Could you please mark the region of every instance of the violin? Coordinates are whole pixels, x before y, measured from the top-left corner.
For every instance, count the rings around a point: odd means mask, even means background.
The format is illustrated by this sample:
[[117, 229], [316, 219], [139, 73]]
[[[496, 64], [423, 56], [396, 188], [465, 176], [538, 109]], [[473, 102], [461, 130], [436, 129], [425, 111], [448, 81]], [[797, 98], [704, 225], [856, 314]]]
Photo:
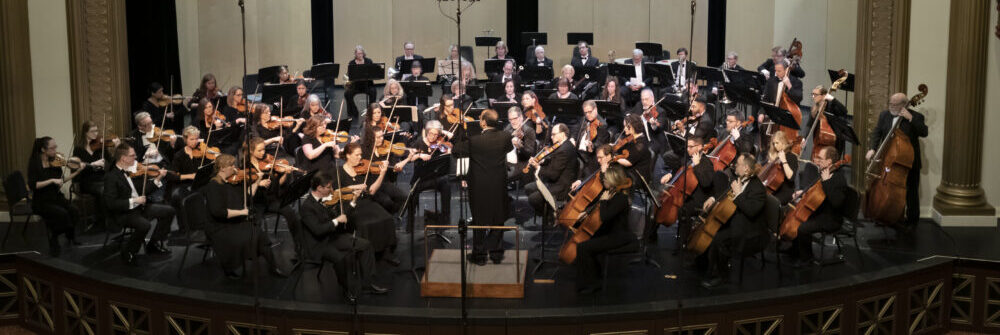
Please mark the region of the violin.
[[158, 177], [163, 173], [176, 175], [178, 172], [162, 169], [158, 166], [153, 164], [138, 164], [135, 172], [130, 173], [130, 177], [140, 177], [145, 176], [154, 178]]
[[246, 99], [244, 98], [236, 102], [234, 107], [239, 113], [243, 113], [244, 114], [248, 112], [248, 108]]
[[377, 128], [384, 129], [386, 133], [388, 133], [395, 132], [400, 130], [400, 125], [399, 127], [398, 123], [392, 122], [387, 122], [386, 118], [381, 118], [375, 125]]
[[275, 160], [274, 156], [270, 154], [266, 154], [268, 155], [260, 162], [262, 166], [260, 169], [265, 172], [272, 171], [283, 174], [295, 171], [296, 172], [302, 172], [304, 171], [291, 165], [287, 159], [279, 159]]
[[243, 182], [249, 180], [250, 183], [255, 182], [259, 179], [259, 175], [252, 169], [237, 169], [235, 173], [224, 180], [230, 184], [238, 184]]
[[[108, 148], [113, 148], [115, 145], [114, 140], [121, 140], [119, 137], [113, 134], [109, 134], [103, 137], [99, 137], [89, 141], [88, 146], [91, 151], [95, 151], [99, 150], [103, 147]], [[131, 140], [133, 139], [130, 137], [123, 138], [127, 140]]]
[[190, 149], [192, 158], [205, 158], [210, 160], [214, 160], [217, 156], [221, 154], [221, 150], [217, 147], [208, 147], [204, 142], [200, 142], [197, 147]]
[[280, 118], [273, 115], [270, 119], [265, 121], [261, 123], [263, 127], [270, 130], [274, 130], [280, 127], [293, 127], [296, 123], [303, 119], [299, 119], [292, 117], [286, 117]]
[[176, 93], [173, 97], [165, 95], [157, 99], [155, 103], [157, 107], [166, 107], [170, 105], [177, 105], [182, 104], [185, 98], [189, 98]]
[[382, 171], [381, 163], [377, 162], [375, 164], [371, 164], [371, 161], [366, 159], [362, 159], [361, 163], [353, 167], [356, 174], [380, 174]]
[[53, 167], [67, 167], [74, 170], [82, 168], [82, 161], [77, 157], [71, 157], [67, 159], [65, 156], [60, 153], [56, 153], [56, 155], [49, 160], [49, 165]]
[[594, 120], [589, 122], [587, 129], [588, 134], [588, 138], [592, 141], [595, 139], [598, 133], [599, 128], [601, 124], [599, 120], [595, 118]]
[[158, 127], [154, 127], [153, 134], [150, 138], [158, 138], [163, 141], [169, 141], [173, 139], [178, 137], [174, 130], [168, 129], [169, 130], [164, 130]]
[[336, 143], [346, 143], [350, 139], [350, 135], [345, 131], [335, 133], [331, 130], [327, 129], [324, 133], [319, 135], [318, 139], [321, 143], [325, 143], [330, 142], [336, 140]]
[[389, 141], [383, 141], [382, 145], [376, 146], [375, 149], [378, 155], [383, 156], [387, 155], [391, 152], [393, 154], [397, 156], [403, 156], [407, 152], [408, 148], [402, 143], [391, 143], [391, 146]]
[[622, 150], [624, 146], [635, 141], [635, 139], [633, 135], [629, 135], [625, 137], [620, 139], [614, 144], [613, 149], [614, 152], [618, 152]]
[[428, 146], [431, 152], [432, 153], [436, 151], [440, 151], [442, 153], [447, 153], [451, 151], [454, 145], [450, 142], [444, 141], [443, 139], [439, 139], [439, 140], [433, 143]]
[[324, 199], [322, 202], [323, 205], [329, 207], [337, 206], [341, 201], [355, 201], [355, 195], [352, 189], [348, 187], [343, 187], [332, 192], [328, 199]]

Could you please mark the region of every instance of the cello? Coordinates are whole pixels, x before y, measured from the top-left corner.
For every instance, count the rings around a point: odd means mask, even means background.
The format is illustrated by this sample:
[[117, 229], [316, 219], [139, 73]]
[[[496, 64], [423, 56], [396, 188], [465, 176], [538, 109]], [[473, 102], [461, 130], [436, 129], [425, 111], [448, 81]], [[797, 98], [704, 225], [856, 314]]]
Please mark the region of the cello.
[[[728, 134], [715, 148], [709, 155], [709, 157], [713, 157], [713, 166], [715, 171], [720, 171], [726, 168], [734, 160], [738, 153], [734, 141], [730, 141], [732, 134]], [[753, 123], [755, 120], [751, 115], [747, 120], [741, 123], [739, 127], [745, 127]]]
[[[619, 192], [632, 187], [632, 181], [629, 177], [623, 185], [613, 190], [605, 190], [602, 180], [603, 173], [597, 172], [582, 185], [576, 196], [560, 211], [557, 224], [565, 226], [572, 234], [571, 238], [567, 239], [561, 247], [558, 255], [560, 260], [566, 264], [572, 264], [577, 257], [577, 245], [592, 238], [602, 225], [599, 202], [600, 196], [603, 192]], [[583, 206], [581, 211], [578, 206]]]
[[[817, 120], [813, 124], [805, 140], [812, 139], [813, 144], [811, 157], [817, 155], [819, 151], [826, 146], [834, 146], [836, 143], [836, 135], [828, 121], [826, 120], [825, 111], [827, 105], [827, 101], [824, 97], [817, 109], [816, 116]], [[841, 68], [839, 74], [842, 76], [834, 82], [829, 89], [828, 94], [832, 94], [838, 90], [840, 85], [847, 80], [848, 76], [847, 72]]]
[[[799, 227], [820, 207], [826, 198], [826, 195], [822, 187], [822, 180], [820, 177], [809, 189], [802, 193], [797, 202], [793, 200], [794, 204], [788, 212], [780, 225], [779, 234], [781, 238], [788, 241], [793, 240], [797, 237]], [[840, 168], [841, 166], [850, 162], [850, 155], [844, 155], [844, 158], [829, 167], [831, 173]]]
[[[699, 184], [693, 170], [687, 163], [679, 169], [668, 185], [665, 185], [666, 189], [659, 196], [657, 200], [661, 206], [656, 210], [655, 217], [656, 222], [668, 227], [672, 225], [677, 221], [680, 209], [683, 205], [686, 197], [692, 194]], [[717, 159], [709, 156], [703, 156], [702, 159], [712, 159], [713, 166], [717, 166]], [[713, 143], [706, 143], [703, 151], [711, 150]]]
[[[725, 197], [716, 202], [701, 221], [693, 226], [691, 234], [686, 245], [688, 249], [699, 255], [705, 252], [713, 240], [715, 235], [722, 226], [728, 222], [731, 217], [735, 214], [737, 207], [734, 201], [736, 197], [732, 190], [729, 190]], [[749, 181], [749, 177], [739, 178], [739, 183], [744, 186]]]
[[[900, 199], [905, 199], [906, 193], [906, 180], [915, 158], [914, 150], [907, 135], [899, 127], [901, 121], [895, 122], [880, 144], [866, 171], [867, 187], [863, 209], [864, 216], [876, 222], [887, 224], [899, 222], [904, 216], [906, 203]], [[928, 91], [926, 84], [921, 84], [917, 87], [920, 92], [911, 98], [908, 105], [912, 107], [919, 105], [927, 95]]]

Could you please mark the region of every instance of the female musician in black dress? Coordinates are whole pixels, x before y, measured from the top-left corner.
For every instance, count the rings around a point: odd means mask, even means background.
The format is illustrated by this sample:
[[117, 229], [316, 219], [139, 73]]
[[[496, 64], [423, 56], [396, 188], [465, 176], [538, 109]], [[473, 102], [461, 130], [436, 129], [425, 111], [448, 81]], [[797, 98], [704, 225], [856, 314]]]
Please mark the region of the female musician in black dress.
[[362, 162], [363, 157], [361, 145], [349, 142], [341, 153], [344, 163], [337, 168], [341, 184], [354, 190], [363, 190], [364, 194], [354, 202], [354, 210], [347, 219], [356, 224], [358, 235], [370, 241], [377, 256], [382, 258], [391, 264], [398, 265], [398, 261], [394, 254], [396, 244], [395, 227], [393, 216], [374, 200], [372, 195], [377, 194], [383, 185], [387, 164], [381, 164], [381, 171], [377, 174], [367, 174], [363, 172], [359, 173], [356, 169]]
[[271, 273], [277, 276], [284, 276], [283, 272], [278, 266], [271, 248], [271, 241], [259, 226], [247, 221], [248, 211], [246, 204], [248, 198], [254, 194], [260, 185], [260, 180], [252, 183], [247, 182], [249, 194], [244, 194], [244, 182], [229, 183], [237, 173], [236, 158], [224, 153], [215, 160], [215, 174], [210, 182], [202, 189], [207, 201], [207, 207], [210, 220], [206, 228], [206, 233], [213, 242], [213, 247], [217, 253], [226, 276], [231, 279], [237, 279], [242, 276], [236, 271], [248, 256], [264, 256]]
[[535, 129], [536, 134], [536, 138], [546, 138], [543, 134], [548, 125], [543, 117], [544, 113], [535, 92], [529, 90], [522, 93], [521, 103], [522, 109], [526, 118], [526, 121], [531, 128]]
[[106, 165], [113, 149], [105, 149], [105, 143], [116, 146], [121, 142], [117, 138], [108, 142], [104, 140], [97, 125], [90, 121], [86, 121], [82, 125], [77, 137], [75, 146], [72, 155], [85, 164], [78, 176], [74, 179], [74, 183], [79, 185], [78, 193], [90, 195], [95, 199], [95, 214], [96, 222], [95, 226], [101, 229], [105, 228], [106, 211], [102, 202], [104, 185], [103, 181]]
[[[200, 138], [200, 132], [195, 126], [187, 126], [182, 133], [184, 146], [180, 149], [176, 151], [173, 157], [171, 166], [172, 170], [178, 173], [178, 178], [170, 184], [170, 203], [176, 208], [180, 208], [183, 199], [191, 193], [191, 188], [197, 172], [200, 167], [211, 163], [204, 154], [199, 155], [195, 152], [200, 150], [200, 145], [202, 142]], [[179, 231], [184, 232], [188, 228], [183, 220], [179, 220]]]
[[271, 121], [279, 118], [272, 115], [271, 109], [270, 105], [258, 103], [252, 105], [252, 109], [255, 120], [252, 133], [253, 137], [262, 139], [267, 147], [267, 151], [273, 153], [276, 147], [284, 142], [285, 138], [288, 138], [290, 134], [297, 134], [306, 120], [302, 118], [295, 118], [294, 125], [288, 126], [281, 122]]
[[402, 205], [406, 198], [406, 194], [395, 185], [396, 178], [398, 174], [409, 160], [409, 149], [402, 154], [407, 156], [407, 159], [403, 159], [402, 156], [393, 154], [391, 149], [391, 145], [385, 137], [385, 133], [382, 128], [375, 126], [367, 126], [364, 131], [364, 138], [362, 141], [362, 159], [368, 160], [369, 159], [378, 165], [378, 163], [387, 162], [387, 167], [391, 169], [385, 172], [385, 179], [378, 191], [372, 194], [375, 200], [390, 213], [399, 213]]
[[[293, 108], [289, 112], [296, 112], [303, 110], [306, 106], [306, 101], [309, 95], [309, 89], [304, 80], [298, 80], [296, 86], [297, 98], [294, 105], [290, 106]], [[288, 114], [292, 116], [292, 113]]]
[[549, 97], [550, 100], [560, 99], [563, 100], [579, 100], [579, 97], [575, 93], [571, 92], [570, 87], [572, 84], [571, 80], [566, 78], [559, 78], [556, 84], [557, 91], [552, 93]]
[[195, 119], [192, 123], [199, 131], [201, 138], [209, 147], [217, 147], [224, 151], [234, 142], [229, 137], [230, 133], [229, 129], [231, 124], [223, 114], [217, 111], [215, 102], [203, 98], [199, 103], [199, 110]]
[[790, 150], [791, 145], [788, 139], [782, 130], [778, 130], [772, 135], [770, 148], [767, 154], [768, 163], [772, 163], [780, 165], [785, 175], [785, 179], [781, 186], [772, 194], [778, 199], [781, 207], [789, 203], [795, 190], [795, 175], [798, 168], [798, 157]]
[[60, 190], [64, 182], [76, 177], [81, 170], [77, 170], [68, 176], [64, 176], [62, 167], [69, 161], [57, 151], [58, 147], [56, 143], [51, 137], [45, 136], [35, 140], [29, 160], [27, 184], [32, 194], [31, 208], [33, 212], [42, 217], [49, 231], [50, 250], [53, 256], [59, 256], [61, 249], [58, 239], [58, 235], [65, 235], [71, 244], [78, 244], [75, 240], [75, 226], [79, 223], [80, 213], [64, 196]]
[[618, 79], [614, 76], [608, 76], [606, 80], [605, 85], [600, 95], [600, 99], [606, 101], [611, 102], [619, 106], [618, 109], [606, 112], [604, 116], [607, 122], [609, 131], [613, 137], [620, 133], [621, 129], [620, 125], [622, 121], [625, 109], [625, 100], [622, 95], [618, 85]]
[[301, 112], [299, 117], [307, 120], [315, 115], [319, 115], [328, 120], [332, 119], [332, 117], [325, 109], [321, 104], [320, 99], [316, 94], [310, 94], [306, 100], [305, 105]]
[[222, 93], [218, 87], [216, 78], [213, 74], [209, 73], [204, 75], [197, 90], [193, 93], [190, 100], [186, 104], [191, 110], [200, 107], [201, 99], [207, 99], [217, 104], [217, 99], [222, 98]]
[[314, 115], [307, 121], [303, 131], [304, 136], [301, 151], [304, 160], [295, 162], [299, 167], [309, 172], [320, 170], [332, 170], [335, 157], [339, 150], [335, 140], [324, 142], [320, 140], [321, 136], [327, 132], [326, 125], [327, 120], [321, 115]]
[[293, 180], [293, 173], [301, 171], [296, 168], [285, 165], [279, 166], [274, 156], [266, 151], [266, 141], [260, 138], [252, 138], [250, 144], [249, 161], [253, 170], [260, 177], [260, 188], [254, 198], [256, 208], [263, 209], [281, 215], [285, 219], [298, 251], [300, 238], [299, 233], [300, 219], [296, 210], [292, 208], [291, 203], [281, 207], [281, 196]]
[[593, 293], [600, 289], [597, 255], [621, 247], [635, 240], [636, 236], [629, 231], [628, 222], [630, 209], [628, 192], [629, 178], [621, 166], [613, 163], [602, 175], [602, 182], [605, 190], [600, 195], [599, 206], [601, 226], [594, 234], [592, 238], [578, 245], [575, 263], [577, 267], [577, 291], [583, 295]]
[[[150, 113], [155, 125], [164, 128], [179, 131], [183, 124], [185, 107], [181, 104], [172, 108], [169, 107], [173, 102], [170, 98], [164, 94], [164, 88], [159, 82], [152, 82], [148, 88], [149, 96], [142, 104], [141, 110]], [[164, 114], [166, 113], [165, 123], [167, 127], [163, 127], [160, 123], [164, 121]]]

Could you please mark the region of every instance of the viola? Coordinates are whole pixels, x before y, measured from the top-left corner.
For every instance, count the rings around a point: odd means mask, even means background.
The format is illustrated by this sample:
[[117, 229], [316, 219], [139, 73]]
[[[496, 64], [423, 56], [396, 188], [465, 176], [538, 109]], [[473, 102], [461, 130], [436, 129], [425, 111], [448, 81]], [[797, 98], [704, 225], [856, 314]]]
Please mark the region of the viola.
[[594, 120], [589, 122], [588, 125], [587, 129], [588, 133], [588, 138], [592, 141], [595, 139], [598, 133], [599, 128], [601, 124], [599, 120], [595, 118]]
[[169, 130], [164, 130], [158, 127], [153, 127], [153, 136], [150, 138], [158, 138], [163, 141], [169, 141], [173, 139], [178, 137], [174, 130], [168, 129]]
[[221, 150], [217, 147], [208, 147], [204, 142], [200, 142], [195, 148], [190, 148], [191, 152], [191, 156], [194, 158], [205, 158], [210, 160], [214, 160], [214, 159], [221, 154]]
[[172, 175], [177, 175], [177, 172], [168, 170], [162, 169], [158, 166], [153, 164], [138, 164], [135, 172], [130, 173], [130, 177], [141, 177], [143, 176], [155, 178], [159, 176], [164, 173]]
[[560, 212], [556, 223], [566, 227], [574, 235], [561, 246], [559, 253], [559, 260], [567, 264], [572, 264], [576, 258], [578, 244], [589, 240], [602, 226], [599, 202], [600, 196], [603, 192], [619, 192], [632, 187], [632, 179], [626, 179], [626, 183], [612, 190], [606, 190], [603, 185], [601, 172], [597, 172], [588, 179]]
[[324, 133], [319, 135], [318, 139], [321, 143], [325, 143], [330, 142], [336, 140], [337, 143], [346, 143], [350, 139], [350, 135], [345, 131], [335, 133], [331, 130], [327, 129]]
[[336, 206], [342, 201], [351, 201], [355, 200], [355, 195], [352, 189], [348, 187], [344, 187], [333, 191], [328, 199], [323, 200], [322, 205], [329, 207]]
[[274, 130], [280, 127], [293, 127], [297, 122], [301, 120], [293, 117], [285, 117], [281, 118], [273, 116], [271, 118], [261, 123], [263, 127], [270, 130]]
[[275, 160], [274, 156], [268, 153], [265, 158], [260, 161], [261, 171], [267, 172], [272, 171], [283, 174], [291, 172], [302, 172], [304, 171], [291, 165], [287, 159], [279, 159]]
[[635, 139], [633, 135], [629, 135], [625, 137], [620, 139], [614, 144], [613, 149], [614, 152], [618, 152], [622, 150], [624, 146], [635, 141]]
[[[783, 220], [779, 230], [780, 237], [785, 240], [794, 240], [797, 236], [799, 227], [804, 223], [823, 202], [827, 196], [822, 188], [822, 179], [820, 178], [796, 200], [792, 200], [794, 204], [790, 205], [792, 209], [788, 212]], [[841, 166], [850, 162], [850, 155], [845, 155], [843, 159], [834, 163], [829, 169], [832, 172], [837, 170]]]
[[381, 145], [375, 147], [376, 151], [379, 156], [383, 156], [387, 155], [391, 152], [393, 154], [397, 156], [403, 156], [407, 152], [408, 148], [402, 143], [391, 143], [391, 145], [389, 141], [383, 141]]
[[166, 107], [170, 105], [177, 105], [182, 104], [186, 97], [179, 94], [176, 94], [171, 97], [165, 95], [157, 99], [155, 104], [159, 107]]
[[67, 159], [64, 155], [60, 153], [56, 153], [56, 155], [49, 160], [49, 165], [53, 167], [67, 167], [74, 170], [82, 168], [82, 161], [77, 157], [71, 157]]
[[[552, 145], [545, 148], [538, 153], [534, 156], [534, 160], [540, 164], [545, 158], [560, 147], [566, 141], [564, 141], [556, 145]], [[529, 164], [522, 169], [522, 172], [526, 174], [530, 171], [532, 166]]]

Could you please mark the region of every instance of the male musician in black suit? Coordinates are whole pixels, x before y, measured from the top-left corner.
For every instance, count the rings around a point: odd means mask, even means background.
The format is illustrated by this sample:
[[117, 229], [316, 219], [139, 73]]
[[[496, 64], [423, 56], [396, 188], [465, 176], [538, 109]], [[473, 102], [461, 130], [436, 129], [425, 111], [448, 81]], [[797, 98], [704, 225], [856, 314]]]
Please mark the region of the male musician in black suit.
[[[417, 61], [411, 63], [410, 73], [403, 75], [401, 80], [409, 82], [422, 81], [430, 81], [427, 77], [423, 75], [421, 62]], [[406, 104], [412, 106], [418, 106], [418, 109], [422, 110], [428, 106], [428, 101], [429, 97], [421, 97], [411, 94], [407, 94], [405, 98], [406, 100]]]
[[502, 73], [498, 73], [491, 76], [489, 79], [490, 82], [501, 83], [511, 80], [513, 80], [515, 84], [515, 88], [520, 87], [520, 76], [514, 72], [514, 60], [509, 60], [505, 62], [502, 69]]
[[685, 137], [697, 135], [708, 141], [717, 137], [715, 127], [715, 123], [710, 113], [706, 113], [706, 102], [701, 98], [699, 98], [689, 105], [687, 120], [683, 128], [675, 128], [675, 133], [679, 136]]
[[[482, 133], [470, 136], [460, 136], [460, 140], [454, 147], [456, 157], [469, 157], [467, 183], [469, 190], [469, 200], [471, 213], [476, 225], [487, 226], [502, 226], [508, 216], [510, 200], [505, 191], [507, 186], [505, 154], [513, 149], [510, 135], [498, 129], [499, 123], [496, 111], [484, 110], [480, 117], [480, 125], [483, 129]], [[470, 262], [480, 265], [486, 264], [487, 251], [495, 264], [503, 261], [502, 231], [492, 230], [488, 233], [480, 228], [474, 231], [472, 255], [467, 256]]]
[[[571, 184], [575, 181], [578, 173], [579, 166], [576, 156], [576, 151], [572, 143], [568, 141], [569, 129], [565, 124], [560, 123], [555, 125], [550, 133], [552, 143], [551, 147], [542, 150], [551, 149], [552, 151], [540, 160], [533, 157], [527, 163], [533, 168], [529, 173], [535, 174], [536, 169], [538, 178], [549, 190], [555, 201], [563, 201], [567, 199]], [[550, 218], [544, 214], [547, 205], [539, 188], [535, 183], [530, 183], [524, 187], [528, 200], [537, 215], [542, 215], [544, 220]]]
[[688, 53], [687, 49], [682, 47], [676, 51], [677, 61], [670, 64], [675, 78], [675, 88], [684, 89], [688, 87], [689, 81], [693, 79], [695, 75], [695, 63], [687, 59]]
[[627, 78], [619, 78], [621, 81], [620, 85], [627, 88], [625, 96], [626, 100], [626, 105], [629, 109], [636, 104], [640, 99], [640, 93], [643, 89], [651, 86], [652, 84], [653, 77], [646, 73], [646, 68], [643, 61], [643, 51], [640, 49], [633, 49], [632, 58], [625, 60], [625, 64], [633, 65], [635, 70], [635, 77]]
[[[596, 171], [599, 167], [596, 158], [596, 148], [602, 145], [610, 143], [610, 135], [607, 129], [607, 125], [599, 118], [596, 103], [592, 100], [586, 100], [582, 106], [584, 116], [578, 124], [580, 125], [578, 130], [572, 140], [577, 149], [577, 153], [581, 160], [582, 165], [581, 170], [581, 174], [584, 178]], [[592, 125], [595, 125], [596, 133], [593, 137], [590, 132]]]
[[541, 46], [536, 46], [534, 53], [534, 57], [526, 61], [525, 66], [542, 67], [553, 67], [553, 60], [545, 56], [545, 49]]
[[[813, 107], [811, 110], [809, 122], [803, 126], [808, 129], [812, 129], [814, 121], [818, 119], [818, 108], [821, 102], [825, 100], [826, 104], [824, 108], [825, 117], [832, 118], [830, 117], [841, 119], [848, 118], [848, 112], [846, 107], [832, 95], [828, 94], [828, 90], [821, 84], [811, 91], [811, 95], [813, 102]], [[845, 139], [838, 136], [835, 142], [835, 147], [838, 152], [844, 152], [845, 148]], [[804, 147], [806, 139], [804, 137], [802, 146]], [[818, 134], [813, 134], [814, 141]], [[817, 128], [816, 133], [820, 130]]]
[[724, 66], [722, 66], [726, 69], [733, 70], [746, 70], [738, 64], [738, 54], [734, 51], [732, 51], [727, 54]]
[[729, 260], [734, 256], [761, 250], [767, 245], [769, 238], [767, 223], [763, 214], [767, 196], [765, 187], [757, 177], [754, 167], [756, 161], [753, 155], [749, 153], [742, 153], [735, 160], [734, 171], [736, 178], [730, 182], [729, 188], [710, 198], [706, 202], [703, 209], [709, 212], [717, 202], [724, 201], [731, 192], [736, 210], [725, 224], [718, 230], [709, 246], [707, 251], [708, 263], [708, 278], [701, 284], [707, 288], [715, 287], [729, 282]]
[[[144, 189], [146, 185], [135, 186], [137, 182], [148, 181], [145, 177], [134, 180], [130, 177], [130, 173], [135, 172], [137, 167], [136, 152], [130, 145], [124, 143], [115, 148], [114, 156], [115, 163], [104, 177], [104, 186], [103, 201], [112, 219], [120, 225], [134, 229], [129, 240], [123, 247], [121, 251], [122, 260], [128, 265], [137, 265], [136, 256], [146, 237], [151, 228], [150, 220], [157, 220], [156, 228], [145, 246], [147, 255], [163, 255], [171, 253], [162, 243], [168, 236], [175, 213], [175, 209], [167, 205], [150, 203], [145, 195]], [[165, 173], [161, 173], [158, 177], [150, 178], [154, 184], [162, 184], [162, 179]]]
[[777, 95], [779, 84], [782, 86], [783, 94], [787, 94], [795, 104], [800, 104], [803, 97], [802, 86], [802, 81], [794, 76], [789, 76], [787, 70], [789, 66], [787, 60], [782, 60], [774, 65], [774, 75], [769, 78], [765, 85], [765, 91], [763, 101], [769, 103], [777, 105]]
[[755, 137], [751, 128], [742, 126], [745, 120], [741, 111], [732, 108], [726, 115], [725, 122], [726, 132], [718, 136], [734, 143], [738, 153], [749, 153], [756, 156], [757, 150], [755, 146]]
[[[354, 278], [349, 278], [351, 264], [357, 262], [360, 280], [365, 283], [364, 290], [369, 293], [382, 294], [389, 292], [388, 288], [379, 287], [371, 281], [375, 271], [375, 257], [370, 243], [367, 239], [352, 236], [345, 213], [354, 210], [349, 200], [328, 208], [321, 203], [328, 198], [337, 187], [334, 183], [334, 178], [327, 172], [321, 171], [312, 177], [310, 193], [301, 204], [299, 212], [307, 234], [301, 238], [303, 245], [303, 256], [313, 261], [332, 263], [338, 280], [349, 300], [355, 298], [354, 293], [348, 290], [348, 283]], [[360, 195], [358, 190], [355, 196]]]
[[395, 69], [400, 72], [397, 72], [394, 76], [395, 79], [400, 79], [403, 74], [402, 71], [402, 65], [404, 60], [423, 59], [421, 55], [414, 54], [415, 46], [413, 42], [408, 41], [403, 44], [404, 54], [395, 58]]
[[[159, 141], [153, 136], [154, 128], [153, 121], [149, 113], [145, 112], [139, 112], [134, 116], [137, 128], [131, 132], [130, 137], [127, 141], [135, 150], [139, 161], [146, 163], [155, 164], [162, 167], [168, 165], [170, 157], [173, 157], [174, 148], [177, 136], [172, 136], [168, 139], [162, 139]], [[157, 148], [157, 150], [148, 150], [152, 148]]]
[[579, 55], [574, 55], [571, 60], [570, 64], [574, 67], [581, 67], [585, 66], [592, 67], [596, 67], [600, 63], [598, 58], [591, 55], [590, 53], [590, 49], [586, 42], [582, 41], [578, 43], [577, 47]]
[[[772, 48], [772, 56], [759, 66], [758, 65], [757, 71], [765, 75], [765, 77], [771, 77], [775, 72], [775, 65], [782, 62], [788, 62], [787, 54], [787, 50], [779, 46]], [[800, 79], [805, 77], [805, 71], [799, 66], [794, 66], [789, 63], [790, 75]]]
[[[678, 233], [682, 241], [686, 241], [692, 225], [692, 218], [700, 214], [707, 199], [716, 193], [714, 186], [716, 176], [712, 161], [703, 151], [706, 142], [703, 137], [691, 136], [687, 138], [687, 156], [684, 160], [688, 169], [692, 169], [698, 184], [690, 195], [686, 198], [678, 213], [679, 228]], [[661, 177], [661, 183], [666, 184], [672, 179], [679, 167], [672, 173], [668, 173]], [[687, 187], [682, 176], [673, 187]]]
[[520, 108], [515, 106], [506, 111], [508, 116], [508, 123], [503, 131], [511, 135], [511, 142], [513, 146], [513, 150], [505, 155], [508, 166], [508, 179], [519, 180], [524, 184], [528, 181], [528, 176], [522, 173], [523, 168], [528, 164], [528, 160], [536, 154], [537, 150], [536, 133], [526, 120]]
[[[640, 103], [635, 105], [627, 114], [630, 115], [639, 115], [642, 123], [642, 133], [646, 134], [647, 138], [650, 142], [650, 147], [655, 155], [660, 155], [665, 151], [667, 145], [665, 135], [662, 128], [668, 123], [668, 119], [663, 109], [659, 106], [655, 105], [656, 101], [655, 96], [652, 89], [647, 88], [642, 90], [640, 96]], [[656, 118], [652, 117], [654, 108], [656, 112]]]
[[800, 267], [811, 264], [814, 260], [812, 246], [812, 234], [819, 232], [834, 232], [840, 229], [843, 222], [843, 208], [849, 187], [846, 178], [834, 168], [834, 163], [839, 154], [835, 148], [827, 146], [822, 148], [816, 156], [812, 157], [813, 168], [807, 168], [801, 172], [800, 181], [802, 190], [797, 191], [792, 198], [798, 198], [810, 187], [819, 181], [825, 196], [821, 205], [815, 209], [808, 219], [799, 226], [796, 237], [793, 241], [795, 245], [793, 252], [799, 258], [793, 266]]
[[874, 156], [885, 137], [892, 133], [893, 126], [897, 123], [900, 130], [909, 137], [910, 143], [913, 148], [914, 160], [907, 176], [906, 187], [907, 191], [906, 200], [906, 217], [905, 225], [912, 229], [918, 223], [920, 210], [919, 205], [919, 183], [921, 164], [921, 154], [919, 137], [928, 137], [928, 128], [925, 123], [923, 114], [905, 107], [908, 103], [907, 96], [903, 93], [895, 93], [890, 98], [887, 110], [881, 112], [876, 126], [870, 136], [870, 148], [866, 154], [866, 159], [870, 161]]
[[[351, 80], [347, 78], [351, 81], [345, 87], [344, 94], [344, 98], [347, 102], [347, 111], [352, 118], [358, 117], [358, 109], [354, 101], [354, 96], [358, 94], [364, 94], [368, 96], [369, 101], [375, 101], [376, 97], [376, 93], [373, 81], [369, 80]], [[372, 60], [366, 56], [363, 46], [359, 45], [354, 48], [354, 58], [348, 62], [348, 67], [351, 65], [370, 64], [374, 64]]]

